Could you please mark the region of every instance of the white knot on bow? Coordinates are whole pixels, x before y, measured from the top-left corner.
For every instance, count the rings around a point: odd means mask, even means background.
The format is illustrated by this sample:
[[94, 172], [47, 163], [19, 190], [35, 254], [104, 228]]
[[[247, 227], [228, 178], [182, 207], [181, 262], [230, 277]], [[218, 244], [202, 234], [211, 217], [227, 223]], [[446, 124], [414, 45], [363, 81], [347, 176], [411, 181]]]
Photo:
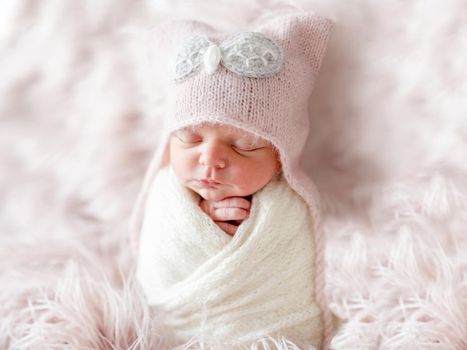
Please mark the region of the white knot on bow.
[[261, 33], [253, 32], [242, 32], [234, 35], [218, 45], [214, 43], [205, 35], [195, 35], [186, 40], [178, 52], [173, 63], [174, 68], [173, 73], [173, 80], [177, 82], [183, 81], [193, 76], [203, 69], [206, 73], [211, 75], [215, 73], [220, 63], [227, 69], [232, 72], [243, 76], [259, 78], [263, 78], [271, 76], [279, 72], [283, 62], [283, 53], [281, 47], [272, 40], [268, 38]]
[[221, 52], [220, 47], [214, 44], [211, 44], [206, 51], [204, 55], [204, 65], [205, 71], [209, 74], [213, 74], [216, 70], [220, 62], [221, 58]]

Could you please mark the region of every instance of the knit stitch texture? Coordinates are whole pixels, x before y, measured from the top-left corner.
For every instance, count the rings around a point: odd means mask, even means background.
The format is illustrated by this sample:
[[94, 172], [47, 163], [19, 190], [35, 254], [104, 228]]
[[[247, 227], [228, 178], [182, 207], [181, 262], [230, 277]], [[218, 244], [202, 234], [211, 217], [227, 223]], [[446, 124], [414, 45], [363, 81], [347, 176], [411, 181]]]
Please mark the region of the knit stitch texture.
[[313, 226], [307, 203], [287, 184], [280, 172], [273, 177], [267, 185], [253, 195], [252, 204], [249, 217], [241, 224], [233, 237], [222, 231], [198, 205], [199, 196], [179, 183], [171, 167], [165, 167], [159, 171], [152, 185], [145, 210], [146, 214], [141, 234], [137, 276], [150, 305], [158, 308], [157, 314], [176, 336], [180, 345], [195, 337], [203, 336], [203, 341], [213, 344], [221, 343], [230, 346], [247, 346], [262, 336], [283, 337], [304, 349], [321, 346], [322, 323], [319, 316], [321, 312], [313, 296], [314, 255]]

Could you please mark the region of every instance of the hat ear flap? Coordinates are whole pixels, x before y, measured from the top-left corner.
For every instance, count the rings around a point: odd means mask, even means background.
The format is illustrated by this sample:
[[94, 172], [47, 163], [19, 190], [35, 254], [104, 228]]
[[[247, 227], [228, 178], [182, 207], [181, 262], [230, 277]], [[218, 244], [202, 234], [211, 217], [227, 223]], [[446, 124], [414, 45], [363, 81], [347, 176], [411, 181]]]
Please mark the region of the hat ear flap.
[[312, 13], [301, 13], [297, 14], [288, 14], [271, 20], [257, 27], [256, 30], [264, 33], [277, 41], [282, 47], [284, 51], [284, 60], [287, 61], [290, 56], [300, 59], [304, 59], [311, 68], [315, 74], [319, 71], [327, 46], [330, 34], [334, 21], [326, 17]]

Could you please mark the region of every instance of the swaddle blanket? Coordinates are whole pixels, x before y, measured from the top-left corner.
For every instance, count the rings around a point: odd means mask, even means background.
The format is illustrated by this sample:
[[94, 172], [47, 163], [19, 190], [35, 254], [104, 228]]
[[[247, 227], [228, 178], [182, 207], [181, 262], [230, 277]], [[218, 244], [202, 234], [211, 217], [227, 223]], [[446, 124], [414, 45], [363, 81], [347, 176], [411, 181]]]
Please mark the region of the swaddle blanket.
[[266, 186], [253, 195], [249, 216], [238, 228], [234, 236], [229, 236], [198, 206], [200, 196], [179, 183], [171, 167], [167, 166], [159, 171], [149, 192], [140, 239], [137, 277], [150, 304], [158, 308], [158, 315], [181, 343], [202, 335], [205, 342], [219, 342], [229, 346], [248, 345], [265, 334], [278, 339], [281, 335], [301, 348], [319, 347], [321, 343], [322, 325], [320, 310], [315, 301], [314, 292], [314, 242], [312, 236], [312, 221], [308, 206], [290, 187], [279, 171]]

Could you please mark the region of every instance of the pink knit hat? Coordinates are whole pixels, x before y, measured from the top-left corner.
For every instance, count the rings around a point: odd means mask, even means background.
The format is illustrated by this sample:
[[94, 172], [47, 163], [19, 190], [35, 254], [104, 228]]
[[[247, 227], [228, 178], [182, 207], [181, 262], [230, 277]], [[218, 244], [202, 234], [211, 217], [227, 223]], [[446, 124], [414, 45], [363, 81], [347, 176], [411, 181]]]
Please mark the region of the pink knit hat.
[[315, 292], [316, 300], [322, 311], [324, 331], [323, 345], [325, 349], [329, 343], [333, 328], [332, 316], [324, 299], [324, 239], [321, 227], [319, 197], [313, 182], [300, 166], [300, 158], [309, 133], [310, 119], [308, 110], [310, 97], [325, 51], [333, 22], [328, 18], [311, 13], [281, 15], [246, 32], [236, 33], [219, 33], [206, 24], [195, 21], [171, 21], [163, 25], [164, 35], [159, 38], [159, 47], [171, 58], [166, 73], [171, 81], [168, 85], [171, 90], [170, 110], [161, 141], [147, 171], [142, 189], [137, 199], [131, 222], [131, 242], [133, 251], [136, 255], [148, 190], [158, 170], [169, 163], [168, 147], [170, 134], [177, 129], [206, 122], [216, 122], [246, 130], [271, 142], [279, 152], [283, 173], [291, 188], [301, 195], [309, 206], [315, 227]]

